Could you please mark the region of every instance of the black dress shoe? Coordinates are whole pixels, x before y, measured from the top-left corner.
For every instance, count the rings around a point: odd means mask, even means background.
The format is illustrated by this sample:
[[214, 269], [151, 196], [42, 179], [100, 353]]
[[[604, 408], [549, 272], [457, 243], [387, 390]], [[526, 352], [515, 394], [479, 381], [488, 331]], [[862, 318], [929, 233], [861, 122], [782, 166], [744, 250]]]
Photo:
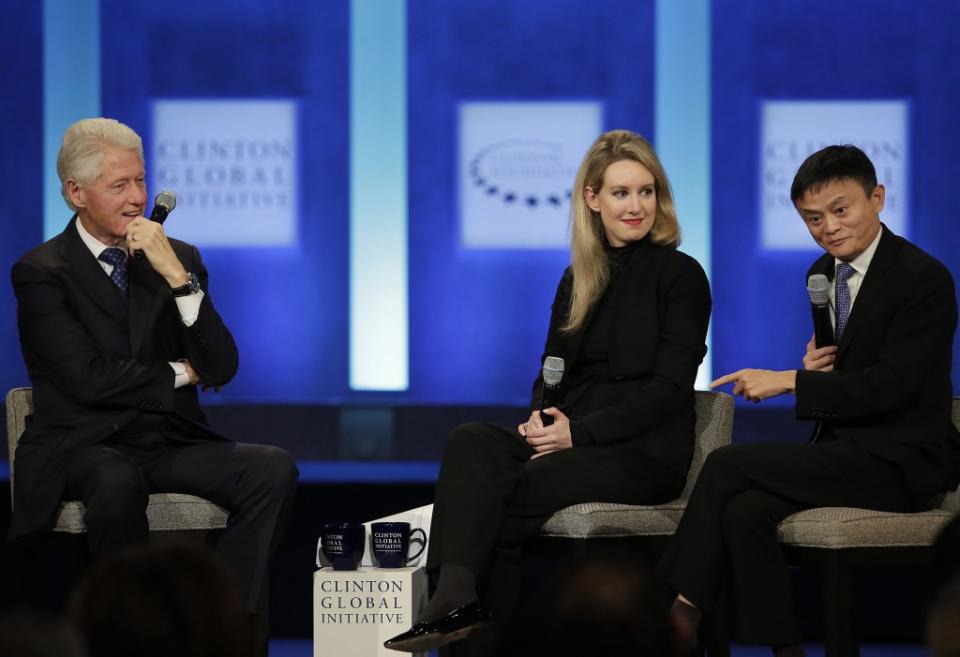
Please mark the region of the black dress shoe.
[[425, 652], [464, 638], [477, 631], [493, 624], [492, 614], [479, 606], [479, 602], [475, 601], [467, 605], [455, 609], [439, 619], [433, 621], [416, 623], [411, 629], [384, 642], [385, 648], [406, 652]]

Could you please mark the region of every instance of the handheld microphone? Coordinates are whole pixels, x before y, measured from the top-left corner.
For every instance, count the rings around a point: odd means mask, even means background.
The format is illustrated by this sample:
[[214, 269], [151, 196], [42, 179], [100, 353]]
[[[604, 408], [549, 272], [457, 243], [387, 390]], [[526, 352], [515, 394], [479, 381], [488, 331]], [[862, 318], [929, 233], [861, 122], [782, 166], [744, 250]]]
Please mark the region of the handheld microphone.
[[541, 402], [540, 407], [541, 419], [544, 426], [551, 426], [555, 419], [551, 416], [543, 413], [543, 410], [551, 407], [555, 407], [559, 402], [560, 396], [560, 386], [564, 373], [564, 368], [565, 364], [563, 358], [551, 356], [545, 358], [542, 370], [542, 374], [543, 384], [541, 392]]
[[172, 191], [164, 190], [157, 194], [154, 207], [148, 220], [163, 224], [167, 217], [176, 207], [176, 196]]
[[811, 304], [815, 333], [815, 343], [817, 348], [837, 345], [834, 331], [830, 320], [829, 307], [829, 294], [830, 282], [824, 274], [814, 274], [809, 277], [807, 283], [807, 289]]
[[[172, 191], [164, 190], [157, 194], [155, 198], [155, 204], [148, 220], [163, 224], [167, 217], [176, 208], [176, 196]], [[138, 259], [143, 259], [147, 256], [140, 250], [134, 251], [134, 257]]]

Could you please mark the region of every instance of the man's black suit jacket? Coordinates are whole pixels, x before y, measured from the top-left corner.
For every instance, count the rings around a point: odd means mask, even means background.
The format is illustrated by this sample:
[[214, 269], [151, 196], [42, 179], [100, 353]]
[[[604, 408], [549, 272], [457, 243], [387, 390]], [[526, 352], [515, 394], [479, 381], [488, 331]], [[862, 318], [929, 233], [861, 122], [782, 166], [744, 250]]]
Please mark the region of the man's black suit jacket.
[[174, 390], [174, 372], [169, 363], [186, 357], [204, 384], [221, 385], [232, 379], [238, 367], [238, 352], [232, 336], [215, 309], [207, 290], [207, 274], [196, 247], [171, 238], [174, 251], [187, 270], [196, 274], [205, 293], [196, 323], [186, 328], [166, 281], [143, 259], [128, 259], [129, 294], [126, 300], [79, 237], [74, 217], [61, 234], [24, 255], [12, 268], [12, 280], [18, 304], [18, 323], [21, 346], [33, 390], [34, 410], [15, 455], [14, 510], [9, 534], [12, 539], [43, 527], [52, 520], [64, 490], [67, 467], [76, 450], [120, 434], [143, 413], [158, 414], [171, 431], [196, 440], [226, 440], [208, 428], [193, 384]]
[[[705, 342], [711, 307], [710, 285], [698, 261], [670, 246], [656, 245], [647, 238], [638, 243], [604, 299], [605, 312], [611, 312], [608, 361], [604, 369], [566, 389], [561, 409], [570, 417], [574, 445], [600, 444], [623, 452], [626, 466], [633, 456], [656, 460], [672, 469], [682, 479], [686, 477], [692, 453], [695, 422], [693, 391], [698, 368], [706, 352]], [[568, 268], [558, 285], [543, 356], [564, 357], [566, 373], [576, 376], [584, 339], [601, 304], [595, 303], [580, 330], [571, 334], [560, 331], [569, 314], [572, 276]], [[535, 380], [531, 406], [539, 408], [542, 376]]]
[[[799, 419], [820, 419], [820, 432], [853, 442], [869, 452], [900, 467], [917, 509], [928, 508], [932, 497], [957, 485], [957, 459], [960, 436], [951, 421], [952, 386], [951, 381], [952, 346], [957, 320], [957, 306], [952, 275], [940, 262], [883, 226], [881, 239], [860, 288], [838, 349], [833, 372], [798, 371], [796, 386], [796, 412]], [[834, 258], [828, 254], [818, 259], [807, 273], [834, 276]]]

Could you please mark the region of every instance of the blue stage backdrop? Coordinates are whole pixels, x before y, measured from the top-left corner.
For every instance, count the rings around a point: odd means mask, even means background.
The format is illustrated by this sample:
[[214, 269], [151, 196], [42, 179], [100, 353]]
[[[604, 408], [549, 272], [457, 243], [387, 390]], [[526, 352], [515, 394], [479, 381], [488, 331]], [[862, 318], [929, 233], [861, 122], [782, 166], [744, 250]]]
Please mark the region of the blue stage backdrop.
[[[351, 389], [349, 372], [351, 204], [382, 194], [394, 181], [372, 181], [366, 188], [350, 189], [351, 76], [351, 9], [350, 2], [312, 3], [200, 3], [172, 0], [172, 4], [126, 6], [115, 0], [100, 1], [101, 57], [102, 114], [123, 119], [145, 137], [149, 180], [180, 192], [182, 205], [167, 222], [168, 233], [199, 243], [211, 274], [212, 295], [240, 342], [242, 365], [237, 379], [209, 401], [227, 403], [262, 402], [392, 404], [524, 404], [537, 368], [555, 286], [568, 260], [566, 241], [570, 187], [579, 159], [597, 133], [611, 126], [653, 134], [653, 1], [607, 0], [592, 10], [646, 30], [646, 39], [612, 41], [599, 49], [595, 35], [582, 29], [581, 4], [568, 0], [544, 7], [503, 1], [470, 6], [418, 0], [407, 4], [407, 245], [409, 307], [409, 387], [382, 393]], [[264, 210], [259, 226], [242, 228], [262, 242], [230, 235], [223, 206], [238, 224], [252, 213], [237, 200], [244, 188], [253, 195], [275, 173], [296, 178], [290, 203], [298, 214], [296, 227]], [[553, 238], [545, 245], [529, 227], [504, 244], [476, 244], [465, 234], [468, 224], [491, 236], [488, 224], [511, 211], [517, 222], [544, 225]], [[256, 103], [277, 105], [283, 117], [293, 116], [293, 144], [270, 119], [254, 122], [245, 137], [234, 128], [238, 115], [257, 111]], [[484, 170], [483, 193], [469, 218], [463, 213], [466, 191], [478, 194], [480, 180], [465, 159], [476, 159]], [[248, 151], [265, 156], [272, 148], [288, 159], [259, 169], [248, 166]], [[290, 244], [277, 244], [270, 231], [296, 237]], [[387, 324], [375, 327], [384, 337], [404, 327]], [[386, 292], [396, 281], [382, 280]]]
[[[896, 131], [875, 130], [863, 147], [889, 164], [878, 168], [879, 182], [890, 182], [906, 194], [907, 206], [895, 210], [906, 217], [906, 236], [947, 264], [956, 279], [960, 273], [960, 236], [952, 194], [960, 172], [960, 137], [953, 127], [960, 98], [960, 48], [955, 37], [960, 21], [960, 11], [955, 4], [860, 0], [839, 3], [823, 0], [800, 3], [771, 3], [760, 0], [715, 0], [713, 15], [713, 331], [713, 362], [716, 375], [744, 367], [797, 368], [813, 329], [805, 287], [805, 271], [820, 252], [807, 235], [807, 248], [766, 249], [762, 241], [765, 167], [770, 167], [778, 152], [763, 151], [764, 103], [779, 101], [896, 101], [906, 105], [906, 143], [896, 143]], [[821, 145], [798, 133], [791, 140], [765, 146], [806, 152]], [[906, 180], [884, 181], [898, 157], [893, 152], [906, 157]], [[848, 126], [841, 126], [837, 138], [855, 141]], [[783, 194], [788, 197], [793, 170], [782, 182]], [[956, 386], [960, 372], [955, 346], [953, 377]], [[783, 220], [801, 222], [796, 213]], [[774, 403], [792, 403], [786, 397]]]
[[[433, 0], [407, 0], [404, 21], [383, 26], [405, 55], [403, 87], [383, 89], [385, 103], [403, 103], [406, 130], [388, 152], [401, 179], [401, 214], [389, 217], [389, 231], [403, 230], [394, 250], [406, 259], [407, 284], [384, 279], [382, 293], [409, 321], [372, 327], [384, 335], [407, 331], [407, 367], [390, 393], [351, 389], [351, 266], [377, 268], [377, 261], [351, 262], [352, 211], [386, 191], [374, 182], [352, 186], [360, 102], [376, 104], [376, 87], [355, 88], [367, 36], [351, 22], [359, 2], [175, 0], [157, 4], [85, 0], [99, 15], [101, 112], [130, 124], [145, 137], [150, 181], [164, 180], [183, 195], [184, 204], [168, 221], [170, 235], [191, 234], [204, 217], [186, 200], [203, 185], [237, 204], [240, 191], [265, 193], [282, 211], [235, 243], [228, 212], [218, 211], [218, 229], [200, 243], [211, 275], [211, 294], [241, 343], [241, 374], [212, 403], [393, 404], [523, 404], [536, 371], [554, 288], [569, 256], [562, 246], [572, 173], [592, 133], [615, 126], [655, 135], [655, 90], [671, 83], [655, 79], [656, 1], [650, 0], [573, 1], [450, 3]], [[797, 368], [811, 329], [803, 272], [818, 254], [784, 201], [796, 163], [826, 139], [861, 142], [879, 162], [881, 181], [891, 185], [890, 219], [909, 237], [960, 274], [960, 234], [951, 197], [960, 169], [960, 135], [952, 128], [960, 99], [960, 8], [952, 3], [866, 0], [771, 3], [760, 0], [713, 0], [711, 62], [712, 279], [714, 296], [712, 362], [715, 375], [743, 367]], [[10, 2], [1, 47], [0, 134], [8, 156], [0, 166], [4, 206], [0, 255], [8, 267], [18, 255], [43, 240], [43, 142], [42, 51], [44, 7], [54, 12], [58, 2]], [[8, 283], [0, 288], [0, 384], [5, 389], [28, 382], [17, 348], [13, 294]], [[162, 141], [177, 132], [195, 168], [175, 180], [159, 170], [174, 143]], [[244, 140], [229, 124], [257, 103], [274, 113]], [[191, 103], [206, 103], [205, 118], [162, 123]], [[364, 182], [376, 167], [376, 144], [364, 144]], [[377, 241], [377, 222], [364, 223], [365, 237]], [[53, 44], [68, 58], [72, 42]], [[225, 159], [206, 169], [211, 154]]]
[[40, 243], [43, 231], [42, 207], [43, 111], [42, 79], [41, 2], [15, 2], [5, 5], [3, 26], [0, 31], [0, 88], [5, 90], [0, 100], [0, 138], [5, 154], [0, 164], [0, 196], [3, 200], [3, 209], [0, 213], [0, 228], [4, 237], [0, 240], [0, 259], [4, 278], [0, 286], [0, 392], [4, 395], [9, 388], [27, 384], [27, 377], [20, 352], [15, 320], [16, 304], [9, 280], [9, 271], [15, 259], [30, 248]]
[[[627, 25], [638, 38], [615, 39], [584, 28], [583, 4], [574, 0], [560, 0], [549, 5], [498, 0], [480, 3], [451, 3], [440, 0], [416, 0], [409, 2], [410, 310], [411, 399], [432, 402], [526, 403], [539, 362], [555, 287], [569, 259], [566, 249], [502, 248], [471, 248], [463, 243], [458, 219], [462, 205], [459, 168], [460, 157], [475, 157], [458, 151], [458, 106], [465, 101], [515, 103], [550, 100], [598, 103], [602, 108], [602, 127], [625, 127], [650, 135], [653, 128], [653, 2], [630, 0], [606, 0], [590, 5], [589, 14]], [[501, 192], [515, 191], [521, 201], [534, 177], [505, 173], [497, 193], [490, 196], [490, 213], [511, 211]], [[520, 162], [528, 165], [551, 151], [527, 144], [515, 151]], [[566, 154], [563, 165], [576, 167], [584, 151]], [[549, 142], [562, 148], [569, 135], [557, 131]], [[500, 125], [491, 128], [490, 147], [498, 142]], [[570, 188], [573, 174], [570, 170], [558, 193]], [[546, 211], [543, 204], [528, 208], [531, 217]]]
[[[149, 151], [154, 151], [152, 109], [154, 100], [291, 100], [296, 102], [300, 184], [298, 240], [287, 246], [201, 247], [211, 275], [212, 295], [241, 347], [241, 368], [237, 378], [217, 395], [204, 397], [210, 402], [255, 402], [334, 403], [347, 395], [348, 148], [348, 4], [344, 2], [209, 2], [125, 3], [118, 0], [102, 0], [102, 113], [125, 120], [143, 136]], [[168, 220], [167, 231], [176, 237], [181, 219], [175, 211]], [[148, 171], [159, 163], [147, 161]]]

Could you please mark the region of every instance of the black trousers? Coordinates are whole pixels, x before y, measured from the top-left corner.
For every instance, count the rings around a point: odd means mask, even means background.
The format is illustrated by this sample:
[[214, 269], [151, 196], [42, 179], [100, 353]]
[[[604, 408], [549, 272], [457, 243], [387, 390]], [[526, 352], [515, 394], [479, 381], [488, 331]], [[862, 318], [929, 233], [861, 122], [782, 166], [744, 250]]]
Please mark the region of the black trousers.
[[245, 594], [247, 610], [257, 614], [270, 558], [282, 537], [292, 506], [298, 472], [293, 458], [287, 451], [272, 446], [215, 441], [191, 442], [158, 433], [127, 437], [110, 443], [93, 445], [79, 451], [69, 465], [65, 498], [82, 500], [86, 507], [85, 520], [91, 553], [97, 558], [126, 545], [147, 542], [148, 530], [145, 512], [149, 494], [165, 492], [192, 494], [207, 499], [229, 510], [228, 524], [219, 537], [216, 551], [236, 573]]
[[460, 426], [452, 431], [441, 466], [432, 518], [428, 570], [434, 571], [443, 564], [459, 564], [477, 575], [482, 602], [499, 618], [506, 618], [513, 611], [519, 590], [521, 545], [524, 540], [537, 534], [545, 520], [554, 512], [569, 505], [585, 502], [615, 502], [633, 504], [655, 504], [675, 498], [682, 490], [684, 479], [662, 464], [612, 447], [583, 446], [563, 450], [535, 459], [530, 458], [534, 452], [514, 428], [474, 423]]
[[832, 441], [809, 444], [735, 444], [718, 449], [708, 456], [679, 527], [658, 564], [658, 574], [676, 591], [701, 608], [709, 610], [716, 603], [725, 556], [732, 567], [737, 594], [741, 642], [777, 646], [801, 640], [794, 615], [788, 569], [776, 535], [777, 524], [787, 516], [804, 509], [827, 506], [846, 506], [898, 512], [916, 511], [902, 475], [895, 465], [882, 461], [849, 442]]

